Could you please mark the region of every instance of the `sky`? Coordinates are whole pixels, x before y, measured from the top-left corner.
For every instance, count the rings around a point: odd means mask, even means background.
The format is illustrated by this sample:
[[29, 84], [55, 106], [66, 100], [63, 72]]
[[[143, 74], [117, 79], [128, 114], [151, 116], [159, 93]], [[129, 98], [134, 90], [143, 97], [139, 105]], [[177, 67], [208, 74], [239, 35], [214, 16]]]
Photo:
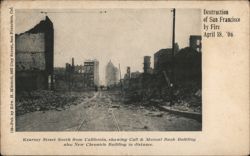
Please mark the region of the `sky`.
[[[127, 65], [131, 67], [131, 72], [138, 71], [143, 71], [143, 56], [151, 56], [151, 67], [153, 67], [153, 54], [163, 48], [171, 48], [172, 44], [172, 27], [173, 19], [171, 9], [95, 9], [73, 10], [60, 10], [16, 10], [15, 19], [16, 24], [15, 29], [16, 34], [18, 34], [26, 31], [33, 27], [41, 21], [45, 19], [45, 14], [40, 11], [47, 12], [47, 15], [53, 23], [54, 29], [54, 67], [65, 67], [65, 62], [70, 62], [73, 56], [75, 60], [75, 64], [83, 64], [84, 60], [91, 59], [98, 59], [100, 67], [100, 79], [101, 83], [105, 83], [105, 67], [110, 59], [117, 68], [120, 64], [122, 76], [125, 74]], [[176, 9], [176, 36], [175, 40], [181, 49], [189, 45], [189, 35], [201, 35], [201, 9]]]

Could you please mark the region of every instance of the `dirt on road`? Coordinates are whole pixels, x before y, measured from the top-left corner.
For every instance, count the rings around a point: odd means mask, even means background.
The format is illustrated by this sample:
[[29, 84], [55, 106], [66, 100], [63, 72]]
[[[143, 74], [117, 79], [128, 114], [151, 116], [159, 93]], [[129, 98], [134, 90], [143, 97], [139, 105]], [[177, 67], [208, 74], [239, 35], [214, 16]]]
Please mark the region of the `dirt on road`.
[[137, 103], [133, 104], [124, 104], [121, 100], [119, 92], [105, 91], [94, 92], [92, 97], [82, 98], [82, 100], [78, 100], [76, 105], [70, 105], [69, 103], [67, 108], [60, 111], [56, 110], [38, 111], [27, 113], [23, 115], [17, 116], [16, 121], [16, 130], [19, 131], [197, 131], [201, 130], [201, 123], [195, 120], [171, 114], [160, 110], [153, 106], [144, 106]]

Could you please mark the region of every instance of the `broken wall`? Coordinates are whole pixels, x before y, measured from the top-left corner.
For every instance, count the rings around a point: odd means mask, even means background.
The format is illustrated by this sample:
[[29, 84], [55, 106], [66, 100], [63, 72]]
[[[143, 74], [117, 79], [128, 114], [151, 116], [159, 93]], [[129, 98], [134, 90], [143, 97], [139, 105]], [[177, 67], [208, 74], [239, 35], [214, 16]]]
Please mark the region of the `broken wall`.
[[23, 34], [19, 36], [16, 37], [16, 69], [17, 71], [30, 70], [45, 70], [45, 46], [44, 33], [32, 34], [28, 34]]
[[15, 35], [15, 46], [16, 80], [16, 91], [18, 92], [23, 90], [25, 91], [29, 90], [42, 89], [53, 89], [53, 72], [54, 64], [53, 66], [54, 48], [54, 33], [53, 24], [46, 15], [46, 18], [29, 30], [23, 33]]

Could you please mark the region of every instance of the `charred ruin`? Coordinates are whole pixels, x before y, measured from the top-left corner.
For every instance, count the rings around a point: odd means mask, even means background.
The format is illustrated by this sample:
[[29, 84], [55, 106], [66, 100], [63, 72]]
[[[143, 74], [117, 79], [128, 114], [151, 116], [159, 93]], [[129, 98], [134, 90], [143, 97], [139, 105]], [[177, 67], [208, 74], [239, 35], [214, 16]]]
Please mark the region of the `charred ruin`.
[[[174, 60], [174, 64], [172, 61], [172, 48], [162, 49], [158, 51], [154, 54], [154, 66], [153, 70], [150, 66], [150, 57], [145, 55], [144, 60], [143, 73], [138, 72], [134, 72], [130, 73], [130, 67], [128, 68], [123, 81], [124, 85], [125, 97], [125, 102], [129, 103], [138, 101], [142, 101], [147, 102], [151, 100], [159, 99], [165, 101], [170, 101], [172, 97], [176, 102], [179, 101], [188, 101], [191, 99], [197, 101], [192, 103], [200, 108], [201, 104], [201, 96], [198, 97], [194, 95], [201, 90], [202, 79], [201, 58], [201, 36], [190, 36], [190, 47], [186, 47], [179, 50], [179, 47], [177, 43], [175, 43]], [[171, 94], [170, 86], [171, 82], [175, 82], [174, 89], [174, 93], [173, 98]], [[173, 78], [171, 77], [172, 72], [174, 72]], [[133, 75], [137, 73], [136, 76]]]
[[43, 20], [38, 24], [31, 29], [23, 33], [15, 35], [15, 40], [16, 62], [16, 91], [18, 92], [22, 90], [50, 89], [53, 89], [53, 72], [54, 64], [53, 66], [54, 48], [54, 31], [53, 24], [50, 19], [46, 16], [45, 20]]

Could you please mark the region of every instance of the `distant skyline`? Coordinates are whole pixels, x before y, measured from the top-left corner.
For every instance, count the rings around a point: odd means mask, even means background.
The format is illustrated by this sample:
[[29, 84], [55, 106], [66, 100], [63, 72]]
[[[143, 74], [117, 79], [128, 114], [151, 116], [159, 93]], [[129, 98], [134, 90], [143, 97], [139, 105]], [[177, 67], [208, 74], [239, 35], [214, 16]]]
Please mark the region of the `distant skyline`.
[[[16, 10], [16, 23], [15, 32], [18, 34], [26, 31], [32, 28], [42, 20], [44, 20], [46, 15], [40, 11], [47, 12], [47, 15], [53, 23], [54, 27], [54, 67], [65, 67], [66, 62], [71, 62], [71, 58], [75, 57], [75, 64], [83, 64], [84, 61], [88, 59], [97, 59], [100, 64], [100, 72], [99, 72], [101, 83], [105, 83], [105, 68], [110, 59], [117, 68], [120, 62], [122, 76], [126, 71], [126, 67], [131, 66], [131, 72], [139, 71], [143, 72], [143, 56], [147, 55], [151, 57], [151, 67], [153, 67], [153, 54], [159, 50], [165, 48], [171, 48], [172, 42], [172, 14], [171, 9], [85, 9], [83, 10]], [[180, 49], [189, 46], [189, 35], [201, 35], [201, 9], [176, 9], [176, 37], [175, 41], [179, 44]]]

